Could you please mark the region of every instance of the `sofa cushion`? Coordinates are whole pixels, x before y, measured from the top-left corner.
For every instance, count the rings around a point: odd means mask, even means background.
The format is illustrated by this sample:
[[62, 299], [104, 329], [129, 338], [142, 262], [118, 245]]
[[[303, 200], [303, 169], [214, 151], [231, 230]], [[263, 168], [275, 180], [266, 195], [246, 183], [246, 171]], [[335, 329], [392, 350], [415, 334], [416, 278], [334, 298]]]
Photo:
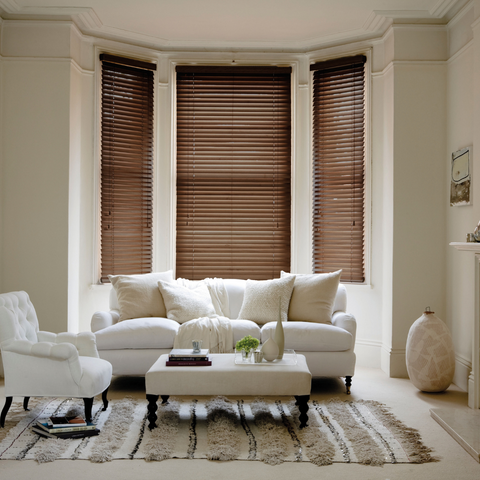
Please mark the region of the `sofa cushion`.
[[173, 270], [169, 271], [138, 275], [124, 275], [108, 276], [115, 290], [120, 308], [120, 321], [137, 318], [148, 317], [165, 317], [166, 313], [165, 306], [161, 295], [158, 289], [158, 280], [173, 281]]
[[233, 333], [233, 346], [235, 346], [237, 342], [246, 336], [250, 335], [255, 338], [261, 341], [261, 331], [259, 326], [255, 322], [248, 320], [240, 320], [231, 320], [232, 329]]
[[[288, 322], [283, 324], [286, 349], [293, 349], [300, 352], [311, 352], [346, 351], [353, 347], [353, 337], [349, 332], [336, 326], [318, 323], [304, 322]], [[273, 337], [276, 324], [276, 322], [270, 322], [262, 327], [261, 334], [263, 344], [268, 338]]]
[[[335, 300], [340, 280], [341, 270], [335, 272], [323, 274], [294, 274], [295, 280], [287, 318], [292, 321], [299, 321], [331, 324], [331, 319]], [[292, 275], [281, 271], [282, 279]]]
[[216, 313], [208, 289], [205, 285], [203, 290], [197, 288], [193, 289], [182, 286], [175, 283], [170, 283], [159, 280], [158, 287], [164, 301], [167, 313], [167, 317], [180, 323], [183, 323], [196, 318], [214, 316]]
[[173, 348], [174, 339], [178, 330], [179, 326], [178, 322], [164, 318], [147, 317], [127, 320], [115, 324], [109, 327], [96, 332], [96, 342], [98, 350], [121, 349], [150, 349]]
[[246, 280], [236, 279], [224, 279], [224, 284], [227, 291], [230, 314], [230, 319], [237, 319], [242, 306], [246, 284]]
[[295, 276], [285, 276], [287, 277], [276, 279], [263, 281], [247, 280], [243, 302], [238, 318], [252, 320], [259, 324], [264, 324], [271, 321], [278, 321], [280, 311], [282, 322], [288, 321], [288, 308], [295, 280]]

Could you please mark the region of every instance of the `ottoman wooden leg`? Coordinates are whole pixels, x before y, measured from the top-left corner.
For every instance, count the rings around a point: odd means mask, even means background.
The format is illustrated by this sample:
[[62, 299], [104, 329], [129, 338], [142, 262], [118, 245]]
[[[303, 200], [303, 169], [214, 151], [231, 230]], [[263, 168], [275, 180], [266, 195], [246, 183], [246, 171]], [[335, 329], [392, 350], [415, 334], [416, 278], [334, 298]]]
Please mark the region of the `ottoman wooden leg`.
[[308, 415], [307, 413], [309, 409], [308, 402], [308, 401], [310, 397], [309, 395], [304, 395], [302, 396], [295, 396], [296, 401], [296, 405], [298, 406], [300, 413], [299, 420], [300, 418], [300, 429], [304, 428], [307, 424], [308, 420]]
[[159, 397], [159, 395], [155, 395], [147, 394], [146, 397], [148, 401], [148, 413], [147, 417], [149, 422], [148, 429], [153, 430], [156, 426], [157, 414], [156, 416], [157, 405], [157, 401]]

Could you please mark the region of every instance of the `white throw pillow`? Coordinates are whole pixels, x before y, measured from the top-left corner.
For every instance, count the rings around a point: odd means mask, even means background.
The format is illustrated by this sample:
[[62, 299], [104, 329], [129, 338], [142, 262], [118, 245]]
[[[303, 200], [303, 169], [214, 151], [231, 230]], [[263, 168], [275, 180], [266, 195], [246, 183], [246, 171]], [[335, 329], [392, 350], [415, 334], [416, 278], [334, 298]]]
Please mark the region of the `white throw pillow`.
[[282, 278], [294, 277], [295, 281], [292, 295], [290, 303], [288, 316], [289, 320], [331, 324], [331, 319], [335, 300], [340, 280], [341, 270], [335, 272], [323, 274], [292, 274], [281, 272]]
[[158, 280], [173, 281], [173, 271], [169, 270], [164, 272], [136, 275], [118, 275], [114, 276], [110, 275], [109, 278], [116, 292], [120, 311], [120, 321], [136, 318], [153, 317], [165, 317], [166, 313], [165, 306], [161, 295], [158, 289]]
[[158, 288], [163, 298], [166, 308], [167, 318], [183, 323], [196, 318], [203, 317], [210, 317], [216, 314], [207, 286], [205, 289], [198, 288], [192, 289], [173, 283], [158, 281]]
[[259, 324], [264, 324], [273, 321], [278, 321], [280, 309], [281, 318], [283, 322], [288, 320], [288, 309], [295, 279], [294, 277], [286, 277], [277, 279], [263, 281], [247, 280], [245, 290], [243, 302], [238, 317], [240, 319], [252, 320]]

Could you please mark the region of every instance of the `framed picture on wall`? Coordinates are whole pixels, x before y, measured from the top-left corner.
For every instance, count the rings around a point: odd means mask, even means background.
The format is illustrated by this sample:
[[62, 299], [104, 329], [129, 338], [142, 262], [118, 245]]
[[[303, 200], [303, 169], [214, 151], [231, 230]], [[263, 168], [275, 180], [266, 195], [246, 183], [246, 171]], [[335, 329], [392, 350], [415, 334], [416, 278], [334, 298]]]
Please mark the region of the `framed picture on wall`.
[[471, 184], [472, 179], [471, 170], [471, 165], [472, 147], [467, 147], [452, 153], [451, 172], [450, 205], [453, 206], [458, 206], [471, 205], [472, 200], [471, 197], [472, 193]]

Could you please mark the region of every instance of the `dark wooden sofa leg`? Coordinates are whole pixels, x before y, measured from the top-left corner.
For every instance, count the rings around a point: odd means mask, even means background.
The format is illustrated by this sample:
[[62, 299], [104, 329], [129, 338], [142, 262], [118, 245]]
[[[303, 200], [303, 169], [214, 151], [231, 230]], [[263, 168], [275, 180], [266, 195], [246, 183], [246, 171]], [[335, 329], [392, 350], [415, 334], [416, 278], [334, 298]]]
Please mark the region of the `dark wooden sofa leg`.
[[109, 387], [107, 387], [102, 394], [102, 399], [104, 407], [103, 406], [103, 411], [107, 411], [109, 401], [108, 403], [107, 395]]
[[90, 398], [84, 398], [85, 414], [85, 418], [87, 422], [91, 422], [92, 420], [92, 410], [94, 397]]
[[348, 395], [350, 395], [351, 392], [350, 389], [352, 382], [352, 376], [347, 376], [345, 377], [346, 393]]
[[6, 416], [10, 407], [12, 403], [13, 397], [6, 397], [5, 405], [4, 406], [1, 413], [0, 418], [0, 427], [3, 428], [5, 424], [5, 422]]
[[30, 411], [28, 407], [28, 405], [30, 397], [24, 397], [23, 406], [24, 410], [26, 411]]

